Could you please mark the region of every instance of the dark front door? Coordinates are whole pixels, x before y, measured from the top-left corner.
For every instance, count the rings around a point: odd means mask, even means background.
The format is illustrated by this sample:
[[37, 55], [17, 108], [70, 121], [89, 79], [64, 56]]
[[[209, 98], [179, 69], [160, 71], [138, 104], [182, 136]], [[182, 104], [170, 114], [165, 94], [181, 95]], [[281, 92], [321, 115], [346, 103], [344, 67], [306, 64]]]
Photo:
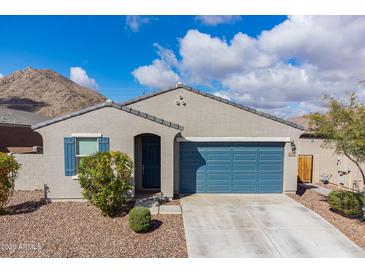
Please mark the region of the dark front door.
[[160, 179], [161, 175], [160, 166], [160, 162], [161, 157], [160, 150], [160, 137], [153, 135], [142, 136], [142, 182], [143, 188], [160, 188]]

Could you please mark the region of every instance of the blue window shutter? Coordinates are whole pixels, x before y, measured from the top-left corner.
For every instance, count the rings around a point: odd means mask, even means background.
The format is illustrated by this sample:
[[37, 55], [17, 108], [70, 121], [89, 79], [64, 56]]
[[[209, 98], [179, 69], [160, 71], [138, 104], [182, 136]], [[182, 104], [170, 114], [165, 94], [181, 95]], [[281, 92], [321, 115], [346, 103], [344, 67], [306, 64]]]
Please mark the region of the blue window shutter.
[[99, 148], [98, 152], [109, 152], [110, 148], [109, 139], [109, 137], [100, 137], [99, 139], [98, 137]]
[[65, 137], [64, 140], [64, 152], [65, 172], [65, 176], [71, 176], [76, 175], [76, 147], [75, 149], [76, 142], [74, 137]]

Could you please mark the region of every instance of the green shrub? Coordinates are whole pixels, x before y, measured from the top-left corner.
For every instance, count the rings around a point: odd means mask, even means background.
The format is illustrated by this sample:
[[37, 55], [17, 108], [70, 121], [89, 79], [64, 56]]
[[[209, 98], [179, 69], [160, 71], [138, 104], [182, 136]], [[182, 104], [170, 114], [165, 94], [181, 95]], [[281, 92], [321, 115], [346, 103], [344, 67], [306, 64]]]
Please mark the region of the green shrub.
[[364, 195], [360, 195], [361, 199], [363, 203], [364, 205], [365, 203], [365, 196]]
[[330, 192], [328, 196], [328, 201], [331, 209], [339, 212], [349, 216], [357, 216], [362, 215], [362, 210], [363, 202], [360, 194], [348, 191], [340, 191], [337, 190]]
[[133, 162], [127, 154], [120, 152], [104, 152], [95, 154], [85, 158], [79, 168], [79, 180], [80, 184], [83, 189], [82, 194], [90, 203], [100, 208], [104, 215], [112, 216], [120, 210], [130, 196], [130, 191], [133, 187], [131, 183], [131, 179], [133, 171]]
[[149, 209], [144, 207], [135, 207], [129, 212], [128, 219], [129, 227], [134, 231], [138, 233], [144, 232], [148, 231], [151, 225], [151, 214]]
[[18, 172], [21, 166], [15, 159], [14, 156], [4, 153], [0, 152], [0, 213], [4, 213], [4, 208], [8, 202], [12, 195], [14, 190], [14, 186], [15, 180], [18, 174]]

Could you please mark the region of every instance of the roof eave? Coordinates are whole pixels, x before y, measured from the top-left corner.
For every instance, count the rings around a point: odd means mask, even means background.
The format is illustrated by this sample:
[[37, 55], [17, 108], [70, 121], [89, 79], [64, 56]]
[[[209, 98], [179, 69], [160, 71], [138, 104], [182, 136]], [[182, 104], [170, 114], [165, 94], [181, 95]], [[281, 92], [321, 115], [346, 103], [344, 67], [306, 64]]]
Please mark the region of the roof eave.
[[134, 109], [117, 103], [109, 100], [100, 104], [85, 108], [75, 112], [64, 115], [42, 122], [34, 124], [31, 127], [32, 130], [36, 130], [47, 126], [53, 124], [75, 117], [92, 111], [106, 107], [111, 107], [130, 113], [135, 115], [149, 120], [175, 129], [181, 131], [185, 128], [184, 127], [176, 123], [171, 122], [149, 114], [144, 112], [139, 111]]

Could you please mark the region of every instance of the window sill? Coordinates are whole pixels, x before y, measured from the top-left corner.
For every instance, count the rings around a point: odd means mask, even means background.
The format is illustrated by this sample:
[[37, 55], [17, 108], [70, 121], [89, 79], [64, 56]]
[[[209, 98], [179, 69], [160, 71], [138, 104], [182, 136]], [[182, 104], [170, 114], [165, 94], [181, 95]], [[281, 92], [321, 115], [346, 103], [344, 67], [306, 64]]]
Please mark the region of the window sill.
[[71, 178], [74, 180], [78, 180], [78, 175], [73, 175]]

